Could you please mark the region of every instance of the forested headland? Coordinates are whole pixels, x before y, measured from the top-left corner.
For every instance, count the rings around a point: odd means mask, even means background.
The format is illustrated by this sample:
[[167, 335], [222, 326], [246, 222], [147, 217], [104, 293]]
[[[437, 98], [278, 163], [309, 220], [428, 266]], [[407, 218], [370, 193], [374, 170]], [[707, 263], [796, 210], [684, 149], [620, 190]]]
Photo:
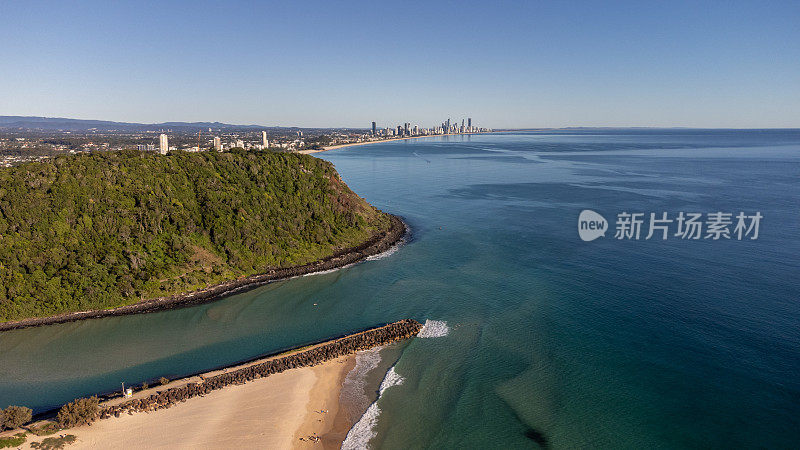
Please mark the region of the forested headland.
[[354, 193], [342, 182], [331, 163], [305, 155], [265, 152], [196, 153], [174, 152], [165, 156], [145, 152], [127, 151], [63, 156], [0, 170], [0, 322], [79, 311], [106, 309], [205, 288], [211, 285], [264, 272], [270, 269], [295, 266], [315, 261], [362, 243], [391, 226], [391, 216], [382, 213]]

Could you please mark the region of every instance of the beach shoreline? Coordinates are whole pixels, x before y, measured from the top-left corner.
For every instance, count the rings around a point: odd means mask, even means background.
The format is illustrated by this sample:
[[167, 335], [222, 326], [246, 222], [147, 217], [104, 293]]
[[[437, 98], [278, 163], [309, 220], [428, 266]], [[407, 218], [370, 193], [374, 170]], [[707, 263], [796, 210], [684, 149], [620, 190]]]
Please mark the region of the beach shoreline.
[[[251, 446], [256, 443], [281, 448], [303, 448], [309, 444], [323, 443], [323, 448], [338, 448], [352, 425], [346, 415], [339, 413], [341, 391], [348, 373], [356, 366], [356, 353], [416, 336], [423, 326], [410, 318], [396, 322], [375, 327], [246, 362], [176, 379], [161, 385], [136, 389], [132, 396], [124, 397], [119, 393], [100, 402], [99, 415], [91, 424], [59, 430], [60, 435], [75, 435], [78, 440], [76, 448], [125, 448], [135, 444], [138, 448], [219, 448], [233, 444]], [[31, 427], [42, 427], [52, 420], [42, 420], [29, 424], [23, 429], [10, 430], [1, 435], [12, 435]], [[28, 436], [28, 445], [38, 439], [34, 436]]]
[[[338, 399], [344, 378], [355, 363], [355, 354], [350, 354], [312, 366], [295, 368], [243, 384], [229, 387], [187, 400], [170, 408], [141, 413], [127, 414], [58, 432], [65, 435], [74, 435], [77, 441], [68, 448], [80, 449], [171, 448], [308, 448], [322, 443], [324, 448], [338, 448], [344, 439], [339, 440], [330, 433], [335, 428], [338, 408]], [[31, 448], [30, 443], [43, 440], [35, 436], [29, 436], [22, 448]], [[316, 435], [320, 437], [319, 441], [312, 440]]]
[[[293, 448], [306, 448], [321, 443], [324, 449], [336, 449], [340, 448], [352, 424], [342, 410], [341, 393], [346, 377], [356, 365], [356, 353], [346, 357], [330, 361], [314, 368], [319, 371], [317, 382], [310, 391], [309, 400], [306, 406], [306, 414], [302, 423], [296, 430], [292, 439]], [[316, 437], [316, 441], [311, 438]]]
[[378, 140], [342, 144], [324, 147], [320, 149], [299, 150], [298, 153], [303, 154], [313, 154], [347, 147], [358, 146], [381, 143], [401, 141], [424, 138], [430, 138], [448, 136], [461, 136], [472, 135], [489, 134], [494, 132], [476, 132], [474, 133], [456, 133], [433, 135], [412, 136]]
[[0, 323], [0, 332], [18, 329], [106, 317], [146, 313], [179, 308], [215, 301], [230, 295], [259, 287], [268, 283], [290, 279], [295, 277], [344, 267], [362, 261], [371, 256], [383, 253], [403, 240], [409, 229], [400, 217], [389, 214], [391, 225], [389, 229], [377, 233], [360, 245], [342, 250], [320, 260], [302, 265], [276, 269], [272, 269], [267, 272], [210, 286], [202, 290], [142, 301], [132, 304], [109, 309], [93, 310], [65, 313], [52, 316], [24, 319]]

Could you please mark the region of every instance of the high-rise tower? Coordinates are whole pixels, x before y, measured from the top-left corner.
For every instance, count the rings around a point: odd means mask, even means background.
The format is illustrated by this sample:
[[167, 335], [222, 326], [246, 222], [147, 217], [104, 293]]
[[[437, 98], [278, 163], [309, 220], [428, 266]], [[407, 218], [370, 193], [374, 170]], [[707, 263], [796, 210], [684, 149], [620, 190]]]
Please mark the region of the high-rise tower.
[[165, 155], [169, 152], [169, 147], [168, 138], [166, 134], [160, 134], [159, 138], [160, 150], [160, 154]]

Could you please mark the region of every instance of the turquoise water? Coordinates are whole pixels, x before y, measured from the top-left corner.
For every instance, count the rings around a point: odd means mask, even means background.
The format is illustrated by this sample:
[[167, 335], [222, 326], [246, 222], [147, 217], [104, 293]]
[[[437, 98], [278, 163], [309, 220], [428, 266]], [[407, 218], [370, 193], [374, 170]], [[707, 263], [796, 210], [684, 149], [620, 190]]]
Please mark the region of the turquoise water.
[[[405, 317], [447, 321], [448, 336], [414, 340], [402, 349], [394, 369], [405, 381], [386, 390], [377, 403], [381, 411], [371, 443], [374, 448], [529, 448], [541, 444], [554, 448], [795, 447], [800, 437], [800, 283], [796, 275], [800, 266], [800, 131], [577, 130], [559, 133], [523, 133], [431, 138], [341, 149], [318, 155], [333, 162], [349, 186], [376, 206], [404, 217], [413, 230], [412, 240], [391, 255], [333, 272], [277, 283], [210, 304], [153, 314], [104, 319], [0, 333], [0, 405], [22, 404], [43, 410], [78, 396], [166, 375], [175, 377]], [[582, 242], [577, 235], [577, 216], [582, 209], [594, 209], [613, 223], [618, 212], [760, 212], [764, 216], [757, 241], [613, 240], [613, 232], [593, 242]]]

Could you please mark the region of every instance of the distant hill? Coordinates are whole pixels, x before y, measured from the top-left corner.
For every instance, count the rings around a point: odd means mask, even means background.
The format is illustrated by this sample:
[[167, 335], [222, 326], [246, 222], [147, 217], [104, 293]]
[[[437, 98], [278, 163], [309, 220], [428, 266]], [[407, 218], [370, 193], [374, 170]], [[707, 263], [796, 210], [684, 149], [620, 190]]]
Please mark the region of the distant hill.
[[0, 322], [82, 310], [103, 309], [199, 289], [213, 284], [279, 268], [308, 263], [360, 244], [390, 227], [390, 218], [356, 195], [342, 182], [331, 163], [305, 155], [263, 152], [199, 153], [175, 152], [165, 157], [148, 152], [123, 151], [62, 156], [0, 170]]
[[94, 129], [101, 131], [122, 131], [133, 132], [156, 131], [167, 129], [190, 131], [213, 129], [286, 129], [282, 127], [267, 127], [256, 125], [236, 125], [217, 122], [169, 122], [153, 124], [149, 124], [93, 120], [23, 116], [0, 116], [0, 129], [13, 129], [55, 131], [59, 130], [68, 131], [86, 131]]

